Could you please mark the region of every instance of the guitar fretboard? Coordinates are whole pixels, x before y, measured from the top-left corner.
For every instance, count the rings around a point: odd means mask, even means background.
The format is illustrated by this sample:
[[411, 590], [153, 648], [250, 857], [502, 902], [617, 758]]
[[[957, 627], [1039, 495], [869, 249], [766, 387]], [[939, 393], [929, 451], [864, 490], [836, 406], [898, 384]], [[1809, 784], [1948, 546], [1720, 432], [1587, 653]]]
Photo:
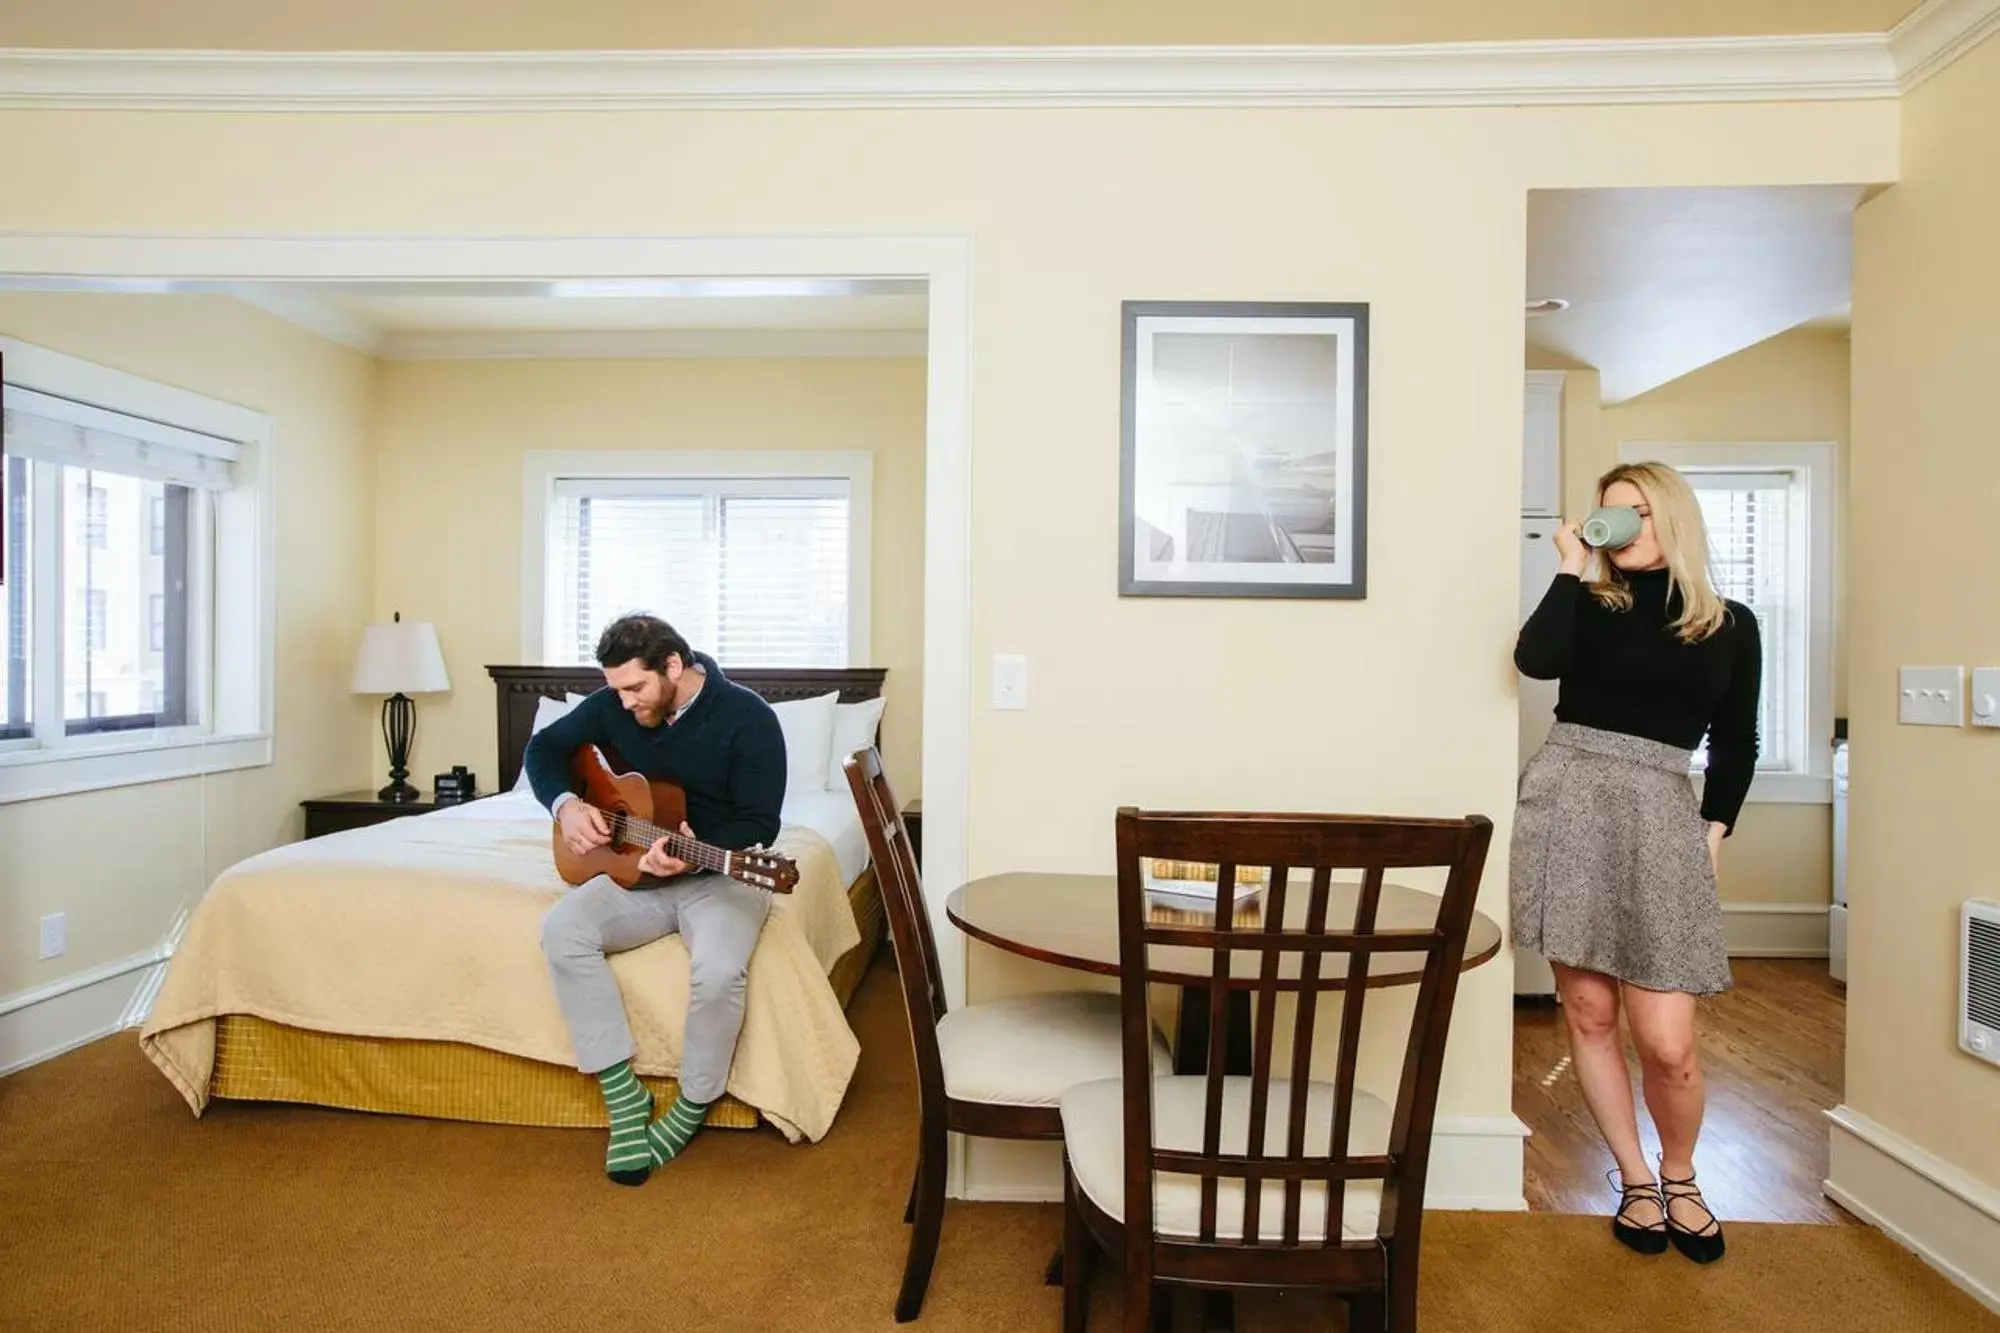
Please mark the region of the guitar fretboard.
[[730, 853], [725, 850], [634, 817], [627, 813], [606, 811], [614, 842], [627, 846], [648, 847], [662, 838], [666, 839], [669, 854], [693, 867], [714, 872], [727, 873]]

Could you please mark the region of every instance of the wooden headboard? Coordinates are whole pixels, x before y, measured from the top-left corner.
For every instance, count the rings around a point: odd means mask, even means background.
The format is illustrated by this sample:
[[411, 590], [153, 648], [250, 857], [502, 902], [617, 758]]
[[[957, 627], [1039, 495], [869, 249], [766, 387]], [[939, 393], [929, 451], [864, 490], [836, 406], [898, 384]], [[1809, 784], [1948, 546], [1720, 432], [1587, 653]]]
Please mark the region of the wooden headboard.
[[[541, 696], [561, 698], [570, 693], [587, 695], [605, 686], [603, 671], [591, 666], [533, 666], [489, 665], [486, 670], [495, 683], [498, 730], [499, 783], [492, 790], [510, 790], [518, 776]], [[725, 669], [726, 678], [751, 689], [771, 703], [811, 698], [836, 690], [842, 703], [860, 702], [880, 696], [887, 668], [861, 668]]]

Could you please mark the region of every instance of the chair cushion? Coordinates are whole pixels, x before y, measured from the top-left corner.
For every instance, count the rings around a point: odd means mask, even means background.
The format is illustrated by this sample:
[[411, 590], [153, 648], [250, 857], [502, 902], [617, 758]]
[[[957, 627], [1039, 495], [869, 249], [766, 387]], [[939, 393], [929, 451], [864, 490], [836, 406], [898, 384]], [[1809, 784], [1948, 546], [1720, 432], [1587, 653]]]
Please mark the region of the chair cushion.
[[[1124, 1222], [1123, 1087], [1121, 1080], [1110, 1079], [1073, 1086], [1062, 1096], [1061, 1111], [1066, 1150], [1077, 1184], [1101, 1211]], [[1201, 1152], [1207, 1078], [1200, 1076], [1167, 1076], [1154, 1081], [1154, 1139], [1160, 1149]], [[1160, 1173], [1155, 1176], [1155, 1231], [1159, 1236], [1199, 1238], [1201, 1190], [1198, 1176]], [[1357, 1088], [1354, 1095], [1348, 1152], [1356, 1156], [1386, 1152], [1391, 1116], [1387, 1103]], [[1247, 1150], [1251, 1078], [1231, 1075], [1224, 1080], [1221, 1151], [1236, 1155]], [[1343, 1239], [1358, 1240], [1375, 1236], [1382, 1197], [1380, 1181], [1349, 1182], [1342, 1224]], [[1335, 1087], [1315, 1080], [1307, 1088], [1305, 1153], [1325, 1156], [1332, 1133]], [[1275, 1079], [1270, 1082], [1263, 1152], [1278, 1156], [1286, 1150], [1291, 1083]], [[1225, 1177], [1218, 1180], [1216, 1236], [1226, 1241], [1242, 1237], [1245, 1181]], [[1327, 1183], [1308, 1181], [1301, 1186], [1300, 1241], [1317, 1243], [1326, 1235]], [[1259, 1237], [1276, 1243], [1284, 1237], [1285, 1183], [1266, 1179], [1261, 1186]]]
[[[949, 1010], [936, 1028], [947, 1096], [982, 1103], [1056, 1107], [1066, 1089], [1077, 1083], [1118, 1077], [1121, 1067], [1121, 1020], [1119, 995], [1106, 992], [1068, 992], [1021, 996]], [[1163, 1038], [1153, 1031], [1154, 1070], [1164, 1073], [1172, 1068]]]

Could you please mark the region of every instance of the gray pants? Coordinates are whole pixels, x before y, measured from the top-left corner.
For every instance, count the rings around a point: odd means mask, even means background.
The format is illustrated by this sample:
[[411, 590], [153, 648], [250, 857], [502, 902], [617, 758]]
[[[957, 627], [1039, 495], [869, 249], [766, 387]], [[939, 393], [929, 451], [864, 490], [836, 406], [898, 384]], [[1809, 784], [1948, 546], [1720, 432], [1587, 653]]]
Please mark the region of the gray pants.
[[621, 996], [605, 955], [642, 946], [678, 930], [691, 959], [691, 987], [679, 1080], [683, 1094], [696, 1103], [710, 1103], [723, 1095], [744, 1013], [748, 965], [769, 908], [770, 894], [718, 874], [694, 872], [660, 888], [627, 890], [601, 875], [570, 891], [546, 914], [541, 938], [555, 993], [564, 1014], [582, 1072], [594, 1074], [632, 1056], [634, 1047]]

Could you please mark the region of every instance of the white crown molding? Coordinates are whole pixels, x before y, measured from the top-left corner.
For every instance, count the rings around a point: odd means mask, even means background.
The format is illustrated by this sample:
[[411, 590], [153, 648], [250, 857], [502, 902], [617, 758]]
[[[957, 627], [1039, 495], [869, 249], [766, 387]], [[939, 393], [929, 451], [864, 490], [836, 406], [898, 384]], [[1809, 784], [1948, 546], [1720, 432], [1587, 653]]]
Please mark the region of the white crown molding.
[[[1884, 33], [1754, 37], [1282, 47], [1088, 47], [743, 51], [427, 52], [241, 52], [0, 49], [0, 107], [285, 112], [519, 112], [639, 109], [961, 107], [1463, 106], [1888, 98], [1899, 94], [1898, 70]], [[1925, 49], [1950, 45], [1953, 14], [1988, 8], [1987, 0], [1951, 0], [1910, 36]]]
[[1888, 33], [1888, 46], [1904, 93], [1923, 83], [2000, 28], [2000, 0], [1927, 0], [1899, 23]]
[[923, 330], [507, 330], [392, 332], [383, 337], [377, 354], [388, 360], [738, 358], [924, 358], [928, 337]]
[[276, 291], [263, 284], [228, 284], [220, 290], [236, 299], [336, 342], [371, 355], [380, 354], [384, 341], [383, 332], [370, 322], [305, 294]]

